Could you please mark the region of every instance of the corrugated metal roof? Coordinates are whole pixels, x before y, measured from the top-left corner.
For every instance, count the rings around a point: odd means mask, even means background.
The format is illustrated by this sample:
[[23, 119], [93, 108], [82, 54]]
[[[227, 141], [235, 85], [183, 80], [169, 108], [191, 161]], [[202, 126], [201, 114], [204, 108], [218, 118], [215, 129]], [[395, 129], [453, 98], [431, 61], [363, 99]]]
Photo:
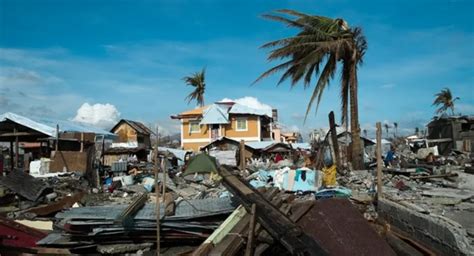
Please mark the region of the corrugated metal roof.
[[[198, 200], [194, 200], [182, 201], [176, 206], [175, 215], [165, 217], [169, 220], [175, 220], [210, 216], [231, 212], [235, 209], [230, 198], [228, 197], [224, 197], [222, 198], [209, 198]], [[106, 205], [104, 206], [95, 206], [87, 207], [71, 208], [67, 211], [58, 213], [55, 217], [59, 219], [67, 218], [68, 219], [108, 220], [114, 220], [128, 205]], [[144, 207], [139, 210], [133, 220], [156, 220], [156, 208], [154, 203], [147, 203]], [[163, 217], [165, 206], [160, 207], [160, 216]]]
[[195, 115], [199, 115], [203, 114], [203, 112], [210, 106], [205, 106], [201, 107], [190, 110], [180, 113], [179, 116]]
[[309, 150], [311, 149], [311, 147], [310, 143], [292, 143], [291, 146], [295, 149], [299, 148]]
[[263, 149], [268, 147], [269, 146], [280, 142], [274, 141], [248, 141], [250, 142], [245, 142], [246, 145], [255, 149]]
[[259, 109], [252, 108], [238, 103], [236, 103], [230, 108], [229, 113], [234, 114], [241, 114], [262, 115], [270, 117], [272, 116], [272, 112], [271, 109], [267, 110]]
[[200, 123], [201, 124], [228, 124], [229, 122], [228, 113], [223, 109], [216, 104], [214, 104], [207, 108], [204, 112], [203, 117]]
[[137, 132], [141, 134], [150, 135], [155, 133], [152, 131], [142, 123], [137, 121], [129, 120], [125, 119], [121, 119], [111, 130], [112, 133], [122, 122], [124, 122], [128, 124]]
[[102, 129], [77, 123], [70, 121], [41, 117], [26, 117], [10, 112], [0, 115], [0, 122], [8, 120], [17, 123], [21, 125], [32, 129], [52, 137], [56, 137], [56, 125], [59, 125], [59, 132], [78, 132], [93, 133], [97, 134], [104, 135], [114, 136], [114, 134]]

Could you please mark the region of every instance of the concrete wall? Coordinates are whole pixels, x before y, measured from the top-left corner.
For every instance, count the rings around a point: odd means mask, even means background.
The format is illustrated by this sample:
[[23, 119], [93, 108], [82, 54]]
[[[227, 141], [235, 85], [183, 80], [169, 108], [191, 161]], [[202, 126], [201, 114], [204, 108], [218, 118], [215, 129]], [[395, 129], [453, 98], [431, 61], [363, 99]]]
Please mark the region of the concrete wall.
[[469, 255], [474, 251], [469, 244], [466, 230], [447, 221], [440, 218], [417, 212], [399, 204], [385, 199], [378, 200], [378, 214], [389, 223], [410, 235], [414, 239], [422, 243], [442, 255]]

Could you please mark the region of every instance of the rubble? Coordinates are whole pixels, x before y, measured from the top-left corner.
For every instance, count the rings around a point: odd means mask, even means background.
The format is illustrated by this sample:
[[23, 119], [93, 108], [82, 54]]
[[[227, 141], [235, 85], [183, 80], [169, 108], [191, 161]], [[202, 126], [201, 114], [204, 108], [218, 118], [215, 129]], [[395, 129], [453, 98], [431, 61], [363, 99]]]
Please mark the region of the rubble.
[[[474, 211], [474, 177], [472, 173], [472, 158], [468, 153], [454, 150], [448, 155], [440, 156], [436, 145], [430, 145], [428, 140], [420, 140], [425, 146], [415, 151], [413, 142], [398, 138], [385, 143], [387, 151], [392, 150], [394, 158], [379, 169], [381, 183], [377, 183], [374, 142], [365, 138], [367, 170], [351, 170], [345, 155], [341, 152], [340, 163], [333, 162], [335, 148], [348, 149], [350, 133], [346, 131], [336, 136], [337, 148], [327, 142], [329, 136], [314, 147], [301, 146], [269, 141], [247, 143], [226, 139], [216, 140], [205, 152], [194, 155], [188, 151], [163, 147], [148, 148], [152, 142], [142, 143], [132, 136], [135, 141], [120, 141], [97, 157], [98, 164], [76, 170], [67, 167], [63, 172], [56, 172], [47, 166], [56, 158], [45, 157], [30, 163], [29, 172], [15, 167], [7, 175], [0, 177], [0, 213], [8, 218], [0, 218], [3, 229], [25, 238], [24, 242], [13, 241], [7, 233], [1, 245], [16, 252], [79, 254], [139, 254], [154, 253], [160, 244], [160, 252], [199, 255], [284, 254], [352, 255], [437, 254], [462, 255], [472, 253], [474, 242], [474, 224], [471, 216]], [[75, 157], [75, 151], [55, 150], [49, 153], [67, 156], [69, 160], [60, 162], [59, 167]], [[119, 134], [121, 129], [132, 129], [128, 125], [140, 125], [129, 120], [122, 120], [116, 129]], [[62, 134], [62, 140], [76, 136], [74, 143], [81, 146], [83, 134]], [[152, 131], [142, 131], [139, 136], [144, 136]]]

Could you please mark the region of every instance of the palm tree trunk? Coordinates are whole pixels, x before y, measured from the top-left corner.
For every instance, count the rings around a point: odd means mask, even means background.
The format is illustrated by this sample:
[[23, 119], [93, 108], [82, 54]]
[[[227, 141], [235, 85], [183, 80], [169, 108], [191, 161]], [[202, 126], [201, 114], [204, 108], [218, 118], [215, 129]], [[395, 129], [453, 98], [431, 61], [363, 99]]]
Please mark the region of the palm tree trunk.
[[351, 69], [350, 90], [350, 116], [351, 116], [350, 120], [352, 139], [352, 166], [354, 170], [360, 170], [364, 168], [363, 164], [362, 145], [361, 146], [360, 131], [358, 113], [358, 97], [357, 93], [358, 91], [357, 72], [357, 68], [355, 63], [351, 64]]

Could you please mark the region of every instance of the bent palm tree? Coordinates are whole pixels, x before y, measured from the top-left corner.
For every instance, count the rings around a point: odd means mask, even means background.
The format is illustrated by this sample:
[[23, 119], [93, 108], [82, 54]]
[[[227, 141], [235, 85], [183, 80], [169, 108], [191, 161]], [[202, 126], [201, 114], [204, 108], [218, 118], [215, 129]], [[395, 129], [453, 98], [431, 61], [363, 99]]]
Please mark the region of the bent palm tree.
[[[284, 23], [299, 30], [295, 36], [281, 39], [267, 43], [261, 47], [272, 49], [268, 56], [268, 61], [286, 59], [284, 62], [263, 73], [255, 82], [260, 80], [278, 71], [284, 71], [278, 83], [279, 84], [291, 78], [291, 87], [295, 86], [299, 81], [303, 80], [305, 89], [310, 87], [313, 75], [318, 78], [306, 110], [305, 120], [316, 99], [316, 112], [324, 91], [328, 87], [330, 80], [334, 77], [338, 64], [342, 65], [340, 92], [341, 98], [342, 122], [347, 126], [349, 108], [350, 106], [350, 125], [353, 139], [352, 148], [352, 159], [354, 168], [361, 168], [363, 164], [358, 115], [358, 99], [357, 94], [358, 88], [357, 69], [361, 62], [367, 47], [366, 40], [360, 28], [350, 28], [343, 19], [333, 19], [325, 17], [309, 15], [290, 10], [280, 10], [275, 14], [268, 14], [263, 17]], [[285, 14], [293, 18], [285, 18]]]
[[398, 123], [396, 122], [393, 123], [395, 131], [394, 136], [395, 138], [397, 136], [398, 130]]
[[457, 97], [453, 99], [451, 92], [449, 88], [445, 88], [435, 95], [436, 97], [432, 105], [437, 106], [441, 105], [436, 111], [437, 114], [445, 113], [448, 109], [451, 109], [451, 114], [454, 115], [454, 102], [459, 99], [461, 98]]
[[390, 137], [389, 136], [389, 129], [390, 127], [388, 123], [385, 123], [384, 126], [386, 133], [386, 138]]
[[188, 101], [188, 105], [191, 101], [196, 100], [197, 105], [202, 106], [200, 107], [204, 106], [204, 96], [206, 83], [205, 85], [205, 68], [203, 68], [203, 70], [195, 73], [190, 76], [185, 76], [183, 79], [187, 85], [189, 85], [195, 87], [194, 91], [189, 94], [186, 98]]

